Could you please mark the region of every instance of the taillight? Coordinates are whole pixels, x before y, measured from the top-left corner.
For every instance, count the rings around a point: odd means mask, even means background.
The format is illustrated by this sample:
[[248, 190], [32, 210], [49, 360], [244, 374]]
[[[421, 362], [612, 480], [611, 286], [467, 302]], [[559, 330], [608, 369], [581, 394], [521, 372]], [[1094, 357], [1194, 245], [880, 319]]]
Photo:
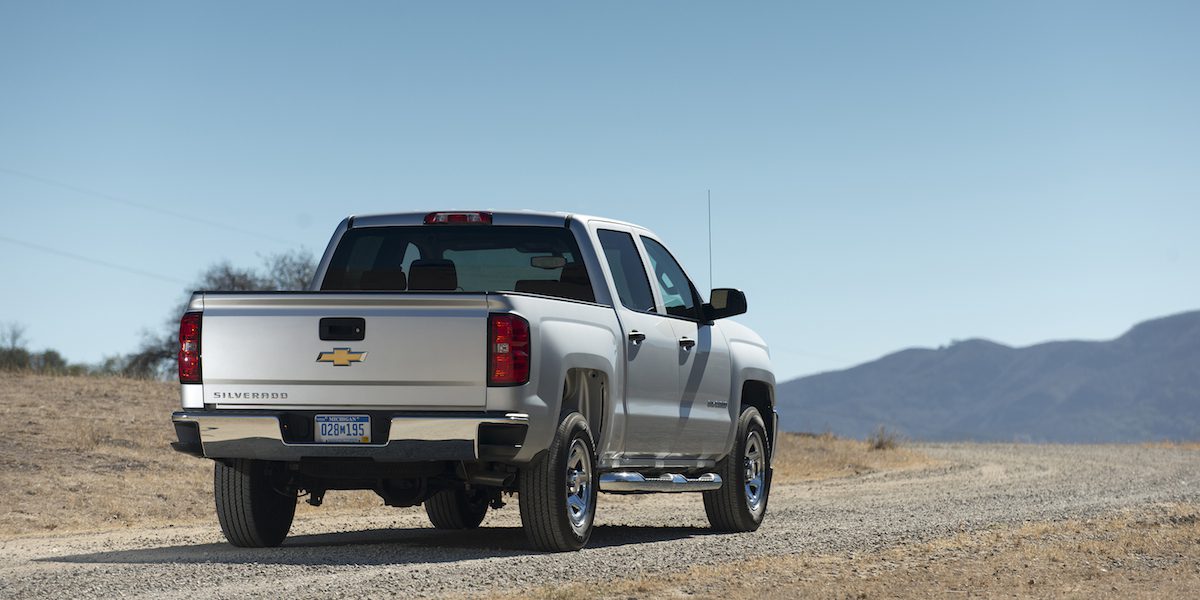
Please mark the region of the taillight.
[[435, 212], [427, 214], [424, 219], [425, 224], [492, 224], [492, 213], [474, 211], [472, 212]]
[[525, 384], [529, 381], [530, 369], [530, 345], [529, 326], [526, 320], [518, 316], [510, 314], [490, 314], [489, 319], [488, 349], [489, 359], [488, 384], [495, 386], [509, 386]]
[[179, 332], [178, 371], [180, 383], [202, 383], [201, 360], [201, 322], [202, 312], [188, 312], [181, 318]]

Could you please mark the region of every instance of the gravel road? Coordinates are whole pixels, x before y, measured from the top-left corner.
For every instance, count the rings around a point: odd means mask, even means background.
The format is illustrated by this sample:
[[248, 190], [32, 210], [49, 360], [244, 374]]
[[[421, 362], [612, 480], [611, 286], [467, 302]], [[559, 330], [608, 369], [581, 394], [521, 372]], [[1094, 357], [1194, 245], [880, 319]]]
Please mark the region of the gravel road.
[[554, 555], [533, 553], [523, 539], [515, 502], [489, 515], [482, 530], [464, 533], [430, 530], [422, 508], [372, 511], [370, 516], [331, 516], [298, 520], [283, 548], [255, 550], [238, 549], [224, 544], [213, 518], [213, 524], [0, 540], [0, 598], [85, 596], [178, 598], [255, 597], [405, 597], [471, 593], [661, 572], [761, 555], [858, 553], [1003, 524], [1085, 517], [1158, 502], [1200, 502], [1200, 451], [1126, 446], [932, 445], [918, 448], [939, 464], [923, 470], [883, 473], [774, 487], [765, 526], [751, 534], [709, 534], [699, 495], [601, 496], [596, 530], [588, 548], [578, 553]]

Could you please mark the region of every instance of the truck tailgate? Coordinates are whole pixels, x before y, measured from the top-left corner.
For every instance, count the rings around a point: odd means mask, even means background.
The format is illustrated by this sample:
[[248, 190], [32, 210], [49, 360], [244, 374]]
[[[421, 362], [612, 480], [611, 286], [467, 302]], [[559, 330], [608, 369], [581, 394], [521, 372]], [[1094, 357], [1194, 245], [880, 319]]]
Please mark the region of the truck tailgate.
[[[351, 293], [206, 293], [203, 298], [202, 339], [201, 343], [204, 403], [224, 408], [251, 407], [391, 407], [411, 409], [479, 409], [485, 405], [487, 357], [486, 348], [488, 314], [487, 295]], [[321, 339], [320, 323], [323, 318], [363, 319], [362, 340]]]

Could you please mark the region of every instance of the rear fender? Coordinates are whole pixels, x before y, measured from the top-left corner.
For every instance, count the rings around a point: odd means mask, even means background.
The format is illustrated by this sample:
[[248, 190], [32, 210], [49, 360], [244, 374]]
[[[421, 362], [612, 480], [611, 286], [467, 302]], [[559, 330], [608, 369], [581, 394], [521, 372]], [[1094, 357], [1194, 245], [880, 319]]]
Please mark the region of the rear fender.
[[489, 295], [489, 311], [517, 313], [530, 322], [531, 354], [530, 382], [521, 386], [487, 388], [487, 408], [493, 410], [527, 414], [529, 427], [524, 445], [514, 460], [522, 463], [531, 461], [537, 453], [549, 447], [559, 424], [563, 408], [564, 392], [573, 373], [594, 374], [605, 383], [598, 418], [589, 419], [599, 431], [592, 431], [599, 451], [619, 444], [623, 415], [613, 413], [618, 403], [612, 401], [613, 390], [623, 389], [617, 370], [619, 328], [613, 308], [603, 305], [515, 294]]

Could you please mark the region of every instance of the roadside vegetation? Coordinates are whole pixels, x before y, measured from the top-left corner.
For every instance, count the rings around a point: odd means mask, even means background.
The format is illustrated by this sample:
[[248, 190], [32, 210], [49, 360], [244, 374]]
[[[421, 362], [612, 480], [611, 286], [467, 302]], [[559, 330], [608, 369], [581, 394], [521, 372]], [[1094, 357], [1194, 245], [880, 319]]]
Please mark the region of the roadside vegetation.
[[56, 374], [86, 374], [92, 372], [92, 367], [80, 364], [71, 364], [56, 350], [45, 350], [37, 353], [28, 349], [25, 335], [26, 329], [22, 324], [15, 322], [0, 323], [0, 371], [20, 371], [25, 370], [39, 373]]
[[1193, 450], [1200, 451], [1200, 442], [1174, 441], [1166, 440], [1164, 441], [1147, 443], [1142, 445], [1151, 448], [1163, 448], [1174, 449]]
[[924, 455], [915, 449], [903, 447], [893, 436], [888, 447], [879, 449], [876, 439], [858, 440], [838, 437], [828, 432], [820, 434], [780, 432], [776, 456], [774, 481], [778, 483], [789, 483], [868, 474], [874, 472], [930, 467], [934, 463]]
[[880, 425], [867, 437], [867, 443], [872, 450], [888, 450], [895, 449], [899, 444], [898, 433], [888, 430], [885, 426]]

